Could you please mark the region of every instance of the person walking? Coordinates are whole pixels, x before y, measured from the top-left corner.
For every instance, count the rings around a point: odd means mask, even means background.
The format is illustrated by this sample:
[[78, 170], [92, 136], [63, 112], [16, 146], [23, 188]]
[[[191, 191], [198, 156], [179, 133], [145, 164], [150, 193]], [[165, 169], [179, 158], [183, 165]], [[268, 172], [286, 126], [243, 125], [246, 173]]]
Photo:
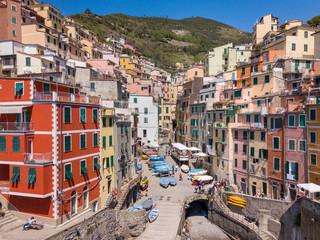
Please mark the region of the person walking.
[[182, 181], [182, 174], [180, 173], [179, 177], [179, 181]]
[[178, 167], [178, 165], [175, 166], [175, 170], [177, 173]]
[[174, 176], [174, 174], [175, 166], [173, 164], [172, 166], [172, 172]]

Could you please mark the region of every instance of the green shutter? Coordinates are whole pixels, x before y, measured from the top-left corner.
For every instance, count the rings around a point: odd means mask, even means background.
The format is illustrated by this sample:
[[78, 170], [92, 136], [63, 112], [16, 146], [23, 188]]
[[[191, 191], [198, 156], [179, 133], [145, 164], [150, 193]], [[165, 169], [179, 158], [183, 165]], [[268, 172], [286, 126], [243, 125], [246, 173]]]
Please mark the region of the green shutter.
[[13, 152], [20, 152], [20, 136], [13, 136], [12, 139]]
[[144, 113], [147, 114], [148, 112], [148, 108], [144, 108]]
[[249, 152], [251, 152], [251, 156], [254, 157], [254, 147], [251, 147], [251, 151]]
[[265, 150], [265, 159], [268, 160], [268, 150]]
[[307, 116], [303, 115], [299, 115], [299, 126], [304, 127], [306, 123], [305, 121], [305, 117]]
[[93, 161], [94, 159], [94, 171], [96, 171], [100, 169], [100, 166], [98, 162], [98, 158], [94, 158]]
[[310, 61], [306, 61], [306, 68], [309, 69], [310, 69], [311, 65], [311, 62]]
[[158, 114], [161, 114], [162, 110], [162, 108], [160, 107], [158, 107]]
[[269, 83], [269, 75], [266, 75], [265, 78], [265, 83]]
[[166, 113], [169, 113], [169, 107], [166, 107]]
[[80, 121], [81, 123], [85, 123], [86, 121], [86, 109], [85, 108], [81, 108], [80, 111]]
[[109, 158], [108, 156], [106, 162], [107, 160], [107, 166], [105, 167], [109, 168], [110, 167]]
[[11, 178], [10, 181], [14, 182], [18, 183], [16, 182], [20, 182], [20, 167], [15, 167], [14, 165], [13, 169], [13, 173]]
[[279, 138], [278, 137], [274, 137], [273, 140], [273, 148], [275, 149], [279, 149]]
[[315, 109], [311, 109], [310, 112], [310, 120], [316, 120], [316, 110]]
[[280, 170], [280, 159], [278, 158], [274, 158], [274, 169], [276, 170]]
[[86, 136], [87, 135], [84, 134], [80, 135], [81, 143], [81, 149], [85, 149], [86, 147]]
[[0, 136], [0, 152], [6, 152], [6, 136]]
[[109, 136], [109, 146], [112, 146], [112, 142], [113, 144], [112, 140], [112, 136], [113, 135]]
[[19, 82], [18, 82], [16, 83], [15, 84], [15, 89], [12, 91], [15, 91], [15, 95], [19, 96], [23, 95], [24, 90], [23, 92], [23, 85], [24, 87], [23, 83]]
[[295, 121], [295, 116], [289, 116], [289, 126], [291, 126], [291, 127], [295, 125], [294, 121], [295, 123], [294, 119]]
[[246, 115], [246, 122], [249, 123], [250, 123], [250, 115]]
[[48, 95], [50, 95], [50, 84], [44, 83], [43, 86], [43, 94]]
[[137, 98], [134, 98], [134, 103], [137, 103]]
[[31, 66], [31, 58], [30, 57], [26, 57], [26, 66]]
[[259, 158], [262, 158], [262, 151], [263, 150], [259, 149]]
[[65, 147], [64, 145], [65, 152], [70, 151], [71, 151], [71, 136], [65, 136]]
[[298, 174], [299, 176], [299, 165], [296, 161], [295, 166], [295, 180], [299, 181], [298, 180], [299, 178]]
[[237, 167], [237, 159], [235, 159], [235, 167]]
[[65, 107], [64, 110], [64, 123], [71, 123], [71, 108], [69, 107]]
[[98, 133], [94, 133], [93, 138], [93, 146], [96, 147], [98, 146]]
[[258, 83], [258, 78], [256, 77], [252, 80], [254, 80], [254, 85], [257, 85]]
[[71, 164], [66, 164], [65, 167], [65, 179], [68, 180], [73, 178], [73, 175], [71, 169]]
[[285, 165], [286, 170], [286, 174], [289, 174], [289, 162], [287, 161]]
[[111, 156], [111, 167], [114, 166], [114, 156]]
[[96, 123], [98, 122], [98, 110], [97, 109], [93, 109], [93, 122]]
[[243, 169], [246, 169], [246, 162], [247, 164], [246, 160], [243, 160]]
[[113, 120], [110, 116], [109, 121], [109, 127], [112, 127], [113, 125]]
[[238, 144], [235, 144], [235, 147], [234, 152], [237, 153], [238, 151]]
[[88, 169], [86, 167], [86, 161], [81, 161], [81, 175], [83, 175], [87, 173], [88, 173]]
[[106, 136], [103, 136], [103, 148], [106, 148]]
[[36, 168], [29, 168], [29, 175], [27, 181], [27, 183], [31, 184], [35, 184], [36, 180]]

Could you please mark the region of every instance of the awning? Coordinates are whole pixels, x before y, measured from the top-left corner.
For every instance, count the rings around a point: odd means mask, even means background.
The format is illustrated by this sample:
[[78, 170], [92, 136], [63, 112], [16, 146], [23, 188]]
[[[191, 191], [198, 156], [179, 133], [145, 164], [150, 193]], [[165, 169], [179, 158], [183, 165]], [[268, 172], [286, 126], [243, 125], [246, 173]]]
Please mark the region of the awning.
[[319, 185], [312, 183], [306, 183], [304, 184], [298, 184], [296, 185], [300, 188], [302, 188], [310, 192], [311, 193], [320, 192], [320, 185]]
[[204, 157], [208, 157], [210, 156], [202, 152], [199, 153], [196, 153], [192, 155], [195, 156]]
[[185, 150], [189, 150], [189, 148], [184, 145], [180, 143], [172, 143], [172, 146], [175, 148], [179, 149], [180, 151]]
[[190, 147], [189, 150], [192, 151], [199, 151], [202, 150], [196, 147]]
[[1, 106], [0, 109], [0, 113], [3, 114], [9, 114], [22, 113], [22, 109], [26, 107], [29, 107], [25, 105], [26, 106]]

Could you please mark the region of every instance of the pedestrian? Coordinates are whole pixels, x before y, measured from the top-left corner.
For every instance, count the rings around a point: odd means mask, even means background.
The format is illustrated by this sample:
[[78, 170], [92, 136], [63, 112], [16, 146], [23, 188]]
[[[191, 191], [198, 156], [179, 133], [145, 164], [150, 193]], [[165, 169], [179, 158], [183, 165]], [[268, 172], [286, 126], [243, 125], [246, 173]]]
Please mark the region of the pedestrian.
[[36, 218], [35, 220], [34, 217], [32, 217], [26, 221], [29, 221], [27, 223], [23, 225], [23, 230], [29, 230], [29, 229], [31, 225], [32, 224], [36, 222]]
[[211, 196], [211, 188], [209, 186], [208, 194]]
[[198, 188], [199, 187], [195, 186], [195, 193], [197, 193]]
[[164, 155], [164, 159], [166, 160], [166, 155]]
[[172, 170], [174, 173], [175, 168], [174, 164], [173, 166], [172, 164]]
[[201, 185], [199, 185], [199, 193], [201, 193]]
[[178, 167], [178, 165], [175, 166], [175, 170], [177, 173]]
[[182, 174], [180, 173], [179, 177], [179, 181], [182, 181]]

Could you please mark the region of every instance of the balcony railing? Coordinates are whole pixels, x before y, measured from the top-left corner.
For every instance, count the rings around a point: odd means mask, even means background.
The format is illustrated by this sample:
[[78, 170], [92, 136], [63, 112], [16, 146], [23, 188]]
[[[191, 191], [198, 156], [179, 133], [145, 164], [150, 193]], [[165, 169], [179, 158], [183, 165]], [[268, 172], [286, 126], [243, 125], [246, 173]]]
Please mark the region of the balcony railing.
[[0, 122], [0, 131], [16, 131], [20, 132], [33, 131], [33, 122]]
[[8, 194], [10, 191], [10, 181], [0, 181], [0, 192], [3, 194]]
[[77, 95], [71, 93], [59, 92], [46, 92], [48, 93], [42, 92], [36, 92], [34, 96], [34, 100], [37, 101], [57, 101], [66, 102], [83, 103], [96, 104], [100, 104], [100, 99], [96, 97], [91, 97], [87, 96]]
[[27, 164], [38, 164], [43, 165], [52, 164], [53, 162], [52, 156], [52, 152], [48, 153], [25, 153], [24, 156], [25, 154], [24, 162]]

